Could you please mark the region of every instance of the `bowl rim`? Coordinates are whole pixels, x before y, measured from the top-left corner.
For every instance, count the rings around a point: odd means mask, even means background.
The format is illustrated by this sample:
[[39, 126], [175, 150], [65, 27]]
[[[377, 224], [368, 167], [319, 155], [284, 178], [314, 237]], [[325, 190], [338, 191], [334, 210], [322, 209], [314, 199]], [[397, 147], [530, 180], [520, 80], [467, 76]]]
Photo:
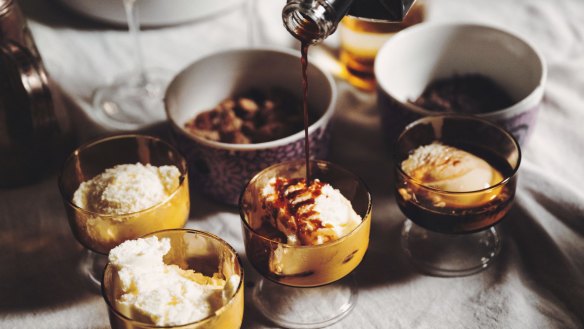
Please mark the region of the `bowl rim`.
[[[267, 149], [283, 146], [304, 138], [304, 129], [298, 132], [283, 138], [261, 143], [249, 144], [236, 144], [211, 141], [187, 132], [177, 121], [170, 112], [170, 107], [168, 104], [168, 97], [170, 90], [177, 88], [177, 79], [192, 70], [197, 65], [212, 58], [233, 54], [245, 53], [249, 54], [254, 53], [273, 53], [279, 56], [288, 56], [297, 57], [299, 65], [298, 70], [300, 70], [300, 52], [291, 49], [279, 47], [258, 47], [256, 48], [235, 48], [224, 50], [207, 55], [196, 60], [183, 69], [172, 79], [165, 93], [164, 100], [164, 108], [166, 116], [172, 127], [182, 135], [186, 136], [190, 140], [208, 147], [233, 151], [251, 151]], [[309, 67], [314, 67], [318, 72], [322, 73], [330, 88], [331, 92], [330, 98], [327, 106], [320, 118], [313, 123], [308, 128], [308, 134], [311, 134], [318, 129], [326, 126], [335, 112], [338, 95], [336, 84], [331, 74], [322, 68], [315, 62], [309, 61]], [[298, 81], [299, 85], [302, 81]]]
[[[540, 78], [536, 86], [524, 97], [505, 108], [490, 112], [474, 114], [475, 116], [488, 119], [496, 119], [508, 113], [513, 113], [528, 109], [530, 104], [535, 100], [538, 101], [543, 95], [548, 73], [547, 64], [542, 52], [535, 44], [524, 38], [508, 30], [495, 25], [464, 21], [462, 22], [424, 22], [403, 30], [398, 33], [383, 44], [378, 53], [379, 54], [387, 52], [386, 48], [393, 47], [394, 44], [414, 33], [422, 33], [427, 30], [446, 29], [467, 29], [490, 30], [510, 37], [517, 42], [522, 43], [532, 52], [539, 63], [539, 67], [541, 71]], [[443, 112], [431, 111], [409, 102], [404, 102], [397, 99], [385, 85], [382, 76], [377, 72], [381, 70], [379, 56], [377, 56], [374, 65], [374, 72], [377, 82], [378, 93], [383, 93], [402, 106], [413, 112], [424, 116], [440, 114]]]

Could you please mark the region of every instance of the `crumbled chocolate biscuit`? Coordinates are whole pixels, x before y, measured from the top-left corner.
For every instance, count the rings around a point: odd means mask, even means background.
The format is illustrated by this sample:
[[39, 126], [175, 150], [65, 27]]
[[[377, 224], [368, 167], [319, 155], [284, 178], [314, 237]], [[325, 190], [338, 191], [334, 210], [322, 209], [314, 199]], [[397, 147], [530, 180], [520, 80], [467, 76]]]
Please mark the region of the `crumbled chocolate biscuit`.
[[265, 93], [255, 89], [236, 97], [224, 100], [213, 109], [200, 113], [194, 118], [185, 123], [185, 128], [193, 134], [209, 140], [226, 143], [245, 144], [266, 142], [282, 138], [301, 131], [303, 127], [302, 107], [300, 100], [285, 90], [275, 89]]
[[429, 84], [421, 95], [414, 101], [409, 102], [428, 110], [439, 112], [452, 112], [468, 114], [474, 114], [485, 113], [500, 110], [513, 105], [513, 100], [507, 92], [491, 79], [485, 76], [478, 74], [467, 74], [465, 75], [455, 75], [451, 77], [436, 80]]

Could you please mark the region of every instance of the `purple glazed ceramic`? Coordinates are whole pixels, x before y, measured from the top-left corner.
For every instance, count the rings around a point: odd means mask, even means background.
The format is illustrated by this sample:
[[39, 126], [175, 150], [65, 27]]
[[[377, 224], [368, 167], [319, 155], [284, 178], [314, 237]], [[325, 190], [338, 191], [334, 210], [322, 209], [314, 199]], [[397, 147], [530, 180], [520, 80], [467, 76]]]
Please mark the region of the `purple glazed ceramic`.
[[544, 59], [537, 49], [524, 40], [508, 32], [492, 27], [471, 24], [455, 23], [423, 23], [398, 33], [385, 44], [378, 53], [375, 64], [375, 73], [378, 84], [378, 106], [380, 110], [383, 128], [390, 143], [393, 143], [405, 126], [418, 118], [442, 113], [429, 111], [412, 103], [433, 80], [450, 77], [456, 74], [480, 74], [490, 78], [508, 92], [515, 102], [512, 106], [497, 111], [476, 115], [494, 122], [511, 132], [522, 146], [526, 145], [534, 129], [543, 96], [547, 70]]
[[[233, 205], [237, 205], [240, 194], [247, 183], [255, 174], [267, 167], [280, 162], [304, 159], [304, 132], [300, 131], [290, 136], [269, 142], [254, 144], [232, 144], [210, 141], [191, 134], [184, 129], [184, 124], [198, 113], [211, 109], [228, 97], [253, 88], [263, 90], [275, 87], [287, 90], [300, 99], [302, 92], [301, 68], [299, 52], [271, 48], [231, 50], [211, 55], [195, 62], [180, 73], [171, 83], [166, 92], [165, 103], [167, 115], [172, 125], [177, 145], [187, 159], [193, 187], [216, 200]], [[325, 159], [328, 153], [330, 137], [330, 119], [334, 111], [336, 98], [336, 88], [332, 77], [317, 67], [310, 64], [308, 69], [309, 87], [308, 105], [318, 119], [309, 128], [310, 150], [312, 159]]]

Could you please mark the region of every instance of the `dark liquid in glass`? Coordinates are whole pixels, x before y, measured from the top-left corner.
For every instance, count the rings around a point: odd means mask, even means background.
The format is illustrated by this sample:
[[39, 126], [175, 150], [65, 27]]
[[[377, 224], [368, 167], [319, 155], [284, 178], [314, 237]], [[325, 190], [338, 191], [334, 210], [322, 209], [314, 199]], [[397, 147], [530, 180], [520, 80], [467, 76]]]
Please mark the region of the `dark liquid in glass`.
[[[489, 190], [465, 194], [441, 194], [440, 191], [426, 189], [406, 178], [402, 172], [397, 172], [396, 197], [399, 208], [407, 217], [418, 225], [432, 231], [449, 234], [470, 233], [486, 229], [498, 223], [505, 215], [511, 207], [514, 196], [517, 176], [513, 174], [513, 169], [507, 161], [493, 152], [474, 146], [458, 146], [450, 144], [482, 158], [501, 173], [503, 177], [510, 177], [507, 182]], [[444, 200], [445, 205], [441, 206], [436, 205], [437, 198]], [[456, 205], [449, 205], [449, 197], [456, 201]], [[403, 189], [408, 190], [407, 194], [414, 197], [404, 197]], [[485, 202], [486, 198], [491, 200]]]

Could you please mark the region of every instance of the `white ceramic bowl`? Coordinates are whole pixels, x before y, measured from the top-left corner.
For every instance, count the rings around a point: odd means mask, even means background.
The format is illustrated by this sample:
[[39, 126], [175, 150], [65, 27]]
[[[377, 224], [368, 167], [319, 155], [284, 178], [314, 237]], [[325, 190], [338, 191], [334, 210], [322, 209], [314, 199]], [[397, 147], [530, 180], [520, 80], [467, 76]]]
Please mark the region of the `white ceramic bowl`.
[[[284, 138], [264, 143], [250, 144], [232, 144], [210, 141], [191, 134], [184, 128], [184, 124], [199, 113], [213, 108], [223, 100], [251, 89], [267, 90], [277, 88], [285, 90], [302, 100], [302, 86], [300, 56], [300, 51], [270, 48], [242, 49], [230, 50], [210, 55], [199, 60], [189, 66], [176, 76], [167, 89], [165, 100], [166, 113], [175, 133], [177, 145], [186, 157], [192, 177], [193, 187], [221, 202], [236, 205], [246, 183], [258, 172], [271, 165], [281, 162], [304, 159], [304, 132], [300, 131]], [[309, 64], [308, 71], [309, 87], [308, 102], [309, 108], [318, 119], [309, 127], [310, 150], [312, 158], [322, 159], [327, 157], [330, 138], [329, 123], [334, 111], [337, 95], [335, 83], [331, 76], [313, 64]]]
[[[162, 26], [176, 24], [203, 18], [216, 14], [240, 4], [245, 0], [173, 0], [169, 1], [153, 0], [140, 0], [135, 3], [140, 14], [140, 23], [144, 26]], [[123, 4], [123, 0], [58, 0], [64, 5], [72, 10], [90, 18], [108, 23], [119, 25], [127, 25]]]
[[378, 105], [380, 109], [384, 129], [389, 139], [394, 140], [407, 124], [423, 116], [439, 114], [422, 108], [408, 102], [416, 99], [433, 80], [459, 74], [477, 73], [489, 77], [507, 91], [514, 101], [512, 106], [497, 111], [476, 115], [501, 125], [513, 134], [520, 144], [525, 144], [532, 133], [541, 104], [547, 73], [545, 62], [541, 54], [535, 47], [519, 37], [503, 30], [487, 26], [459, 23], [423, 23], [402, 31], [386, 42], [377, 55], [374, 70], [378, 85]]

